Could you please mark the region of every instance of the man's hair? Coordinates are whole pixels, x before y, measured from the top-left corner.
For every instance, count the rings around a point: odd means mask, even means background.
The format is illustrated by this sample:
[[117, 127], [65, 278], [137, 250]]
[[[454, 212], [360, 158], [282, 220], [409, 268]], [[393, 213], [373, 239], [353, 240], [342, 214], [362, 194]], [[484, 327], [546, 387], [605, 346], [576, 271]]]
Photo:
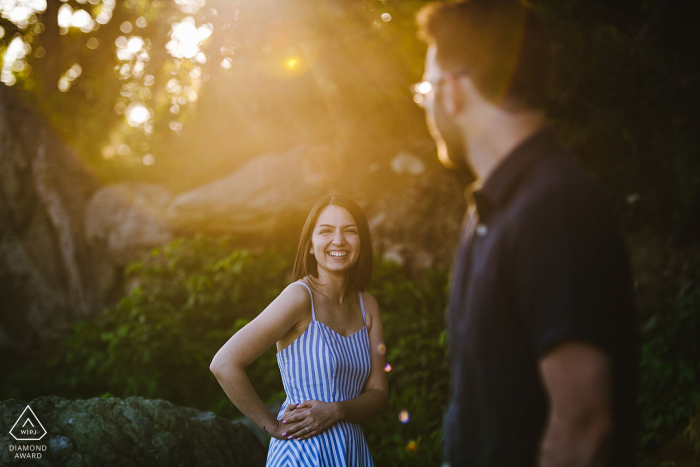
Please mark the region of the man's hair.
[[455, 2], [438, 2], [427, 4], [416, 14], [420, 36], [429, 44], [437, 46], [437, 64], [447, 71], [462, 71], [468, 74], [481, 94], [490, 101], [510, 110], [531, 109], [542, 109], [546, 106], [548, 75], [549, 43], [540, 22], [530, 7], [517, 0], [468, 0]]

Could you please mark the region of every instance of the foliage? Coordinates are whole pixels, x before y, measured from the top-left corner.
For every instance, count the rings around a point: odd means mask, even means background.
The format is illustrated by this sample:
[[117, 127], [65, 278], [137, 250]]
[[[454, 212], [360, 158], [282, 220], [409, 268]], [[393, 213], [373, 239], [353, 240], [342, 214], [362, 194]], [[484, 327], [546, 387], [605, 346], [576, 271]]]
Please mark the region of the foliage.
[[[115, 305], [96, 317], [76, 324], [71, 335], [62, 342], [65, 352], [53, 359], [40, 377], [49, 381], [40, 387], [31, 385], [31, 374], [17, 373], [7, 385], [12, 396], [12, 384], [26, 388], [13, 392], [26, 397], [39, 391], [71, 397], [93, 397], [108, 391], [116, 397], [140, 396], [165, 399], [204, 410], [215, 410], [230, 417], [236, 413], [208, 368], [213, 356], [228, 338], [255, 316], [281, 291], [288, 278], [290, 252], [269, 249], [256, 254], [246, 249], [233, 249], [230, 238], [212, 239], [199, 236], [191, 240], [176, 240], [163, 249], [152, 251], [148, 260], [130, 265], [126, 273], [137, 285]], [[280, 395], [281, 383], [278, 371], [271, 371], [276, 367], [274, 349], [269, 350], [247, 370], [266, 401]]]
[[641, 445], [642, 453], [648, 453], [665, 441], [676, 431], [688, 424], [689, 419], [697, 414], [700, 409], [700, 334], [700, 287], [696, 286], [678, 297], [670, 313], [660, 316], [652, 333], [642, 347], [641, 354], [639, 390], [639, 403], [642, 416], [642, 430]]
[[[165, 248], [152, 251], [147, 259], [128, 267], [127, 275], [134, 284], [131, 292], [101, 315], [77, 324], [70, 336], [63, 341], [63, 351], [42, 370], [11, 373], [2, 390], [5, 397], [33, 397], [49, 393], [69, 397], [125, 397], [135, 395], [166, 400], [233, 418], [240, 415], [209, 371], [209, 362], [226, 340], [262, 310], [290, 281], [291, 249], [267, 249], [256, 252], [234, 248], [230, 237], [214, 238], [198, 236], [189, 240], [177, 239]], [[444, 324], [448, 277], [443, 268], [428, 269], [416, 280], [395, 263], [379, 262], [368, 290], [381, 305], [389, 365], [390, 397], [388, 410], [363, 427], [377, 465], [425, 466], [439, 464], [441, 457], [441, 423], [447, 402], [449, 374]], [[700, 350], [697, 338], [700, 333], [700, 287], [689, 288], [676, 301], [671, 312], [659, 317], [655, 327], [645, 339], [641, 353], [639, 402], [642, 414], [641, 456], [649, 460], [653, 452], [680, 429], [700, 410]], [[273, 348], [246, 369], [257, 391], [268, 405], [284, 397]], [[400, 423], [399, 412], [408, 411], [408, 423]]]
[[[398, 266], [385, 263], [376, 272], [369, 291], [378, 301], [382, 309], [387, 349], [387, 360], [391, 367], [389, 374], [390, 393], [388, 410], [365, 426], [365, 434], [377, 465], [423, 466], [441, 464], [441, 425], [447, 401], [449, 376], [445, 330], [444, 323], [448, 282], [445, 272], [439, 269], [426, 270], [421, 280], [410, 280]], [[409, 421], [403, 424], [399, 421], [399, 413], [404, 410], [408, 411]]]
[[[63, 341], [64, 352], [54, 358], [44, 370], [11, 374], [3, 389], [3, 394], [25, 398], [48, 394], [70, 397], [126, 397], [135, 395], [166, 400], [233, 418], [241, 415], [226, 396], [208, 368], [213, 356], [225, 341], [269, 304], [290, 280], [292, 251], [269, 249], [258, 252], [233, 248], [230, 238], [215, 239], [199, 236], [191, 240], [177, 239], [165, 248], [152, 251], [148, 259], [128, 266], [126, 274], [137, 285], [113, 307], [96, 317], [76, 324], [71, 335]], [[425, 465], [439, 462], [440, 428], [447, 392], [447, 366], [444, 327], [447, 276], [442, 269], [427, 270], [420, 281], [412, 280], [406, 271], [391, 263], [379, 262], [369, 291], [381, 303], [388, 360], [393, 367], [389, 374], [391, 393], [389, 410], [367, 425], [365, 433], [378, 465]], [[261, 399], [270, 404], [284, 396], [273, 347], [246, 370]], [[401, 425], [397, 416], [404, 409], [410, 413], [410, 422]], [[405, 450], [412, 440], [417, 449]]]
[[[551, 34], [553, 56], [552, 81], [549, 110], [561, 135], [589, 169], [599, 177], [624, 215], [619, 218], [628, 230], [642, 225], [664, 230], [686, 216], [693, 198], [700, 187], [697, 138], [684, 123], [697, 116], [697, 107], [685, 98], [681, 82], [693, 74], [696, 65], [681, 58], [688, 40], [696, 40], [697, 30], [688, 24], [684, 7], [663, 2], [634, 2], [622, 4], [591, 2], [564, 2], [545, 0], [536, 4]], [[641, 202], [624, 205], [629, 194], [637, 194]], [[674, 67], [671, 62], [677, 60], [680, 64]]]

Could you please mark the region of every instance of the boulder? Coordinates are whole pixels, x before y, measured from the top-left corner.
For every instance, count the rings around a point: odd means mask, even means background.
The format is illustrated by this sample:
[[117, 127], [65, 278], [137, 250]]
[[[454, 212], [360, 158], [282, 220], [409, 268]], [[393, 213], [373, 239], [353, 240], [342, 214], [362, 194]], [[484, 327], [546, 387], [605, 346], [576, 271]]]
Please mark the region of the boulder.
[[424, 269], [436, 265], [450, 265], [461, 230], [461, 222], [464, 217], [467, 204], [457, 181], [453, 175], [440, 169], [432, 169], [418, 175], [402, 174], [403, 179], [400, 186], [385, 189], [383, 193], [371, 202], [366, 210], [375, 252], [383, 259], [400, 265], [417, 275]]
[[45, 123], [9, 88], [0, 85], [0, 296], [4, 297], [0, 303], [0, 350], [7, 347], [28, 348], [41, 341], [57, 338], [75, 321], [95, 314], [113, 299], [112, 295], [119, 282], [116, 266], [102, 249], [92, 247], [84, 237], [83, 222], [87, 200], [99, 186], [99, 182], [76, 153], [66, 146], [56, 134], [46, 128]]
[[125, 182], [99, 188], [88, 203], [85, 216], [85, 233], [88, 240], [94, 244], [105, 247], [116, 264], [126, 265], [151, 249], [168, 243], [173, 237], [163, 217], [163, 213], [173, 198], [168, 189], [156, 184]]
[[322, 194], [338, 175], [337, 155], [331, 150], [320, 148], [309, 150], [297, 148], [285, 153], [262, 155], [257, 157], [227, 176], [176, 196], [167, 211], [168, 220], [176, 231], [201, 231], [213, 233], [255, 233], [271, 232], [282, 228], [298, 217], [308, 202]]
[[[7, 466], [168, 466], [219, 466], [242, 467], [263, 466], [266, 458], [266, 449], [252, 432], [242, 424], [219, 417], [210, 412], [201, 412], [191, 408], [177, 406], [165, 400], [144, 399], [140, 397], [69, 400], [53, 396], [39, 397], [30, 402], [14, 399], [0, 401], [0, 465]], [[39, 440], [17, 441], [14, 436], [21, 425], [37, 427]], [[33, 453], [41, 458], [28, 459], [16, 456], [20, 452], [25, 455]], [[20, 451], [18, 446], [26, 446]]]
[[417, 156], [409, 152], [401, 151], [391, 160], [391, 169], [398, 174], [421, 175], [426, 171], [425, 163]]

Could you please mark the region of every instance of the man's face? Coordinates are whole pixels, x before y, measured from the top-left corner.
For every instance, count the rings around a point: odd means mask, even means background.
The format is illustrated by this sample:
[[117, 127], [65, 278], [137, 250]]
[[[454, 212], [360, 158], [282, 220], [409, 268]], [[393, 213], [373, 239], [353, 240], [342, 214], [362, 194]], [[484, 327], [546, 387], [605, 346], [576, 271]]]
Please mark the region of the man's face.
[[437, 145], [439, 159], [446, 167], [454, 169], [462, 169], [466, 167], [466, 147], [463, 135], [456, 121], [455, 116], [446, 111], [445, 102], [443, 72], [436, 60], [436, 47], [432, 44], [427, 50], [423, 80], [431, 82], [433, 87], [432, 91], [427, 94], [422, 104], [426, 114], [426, 122], [430, 133]]

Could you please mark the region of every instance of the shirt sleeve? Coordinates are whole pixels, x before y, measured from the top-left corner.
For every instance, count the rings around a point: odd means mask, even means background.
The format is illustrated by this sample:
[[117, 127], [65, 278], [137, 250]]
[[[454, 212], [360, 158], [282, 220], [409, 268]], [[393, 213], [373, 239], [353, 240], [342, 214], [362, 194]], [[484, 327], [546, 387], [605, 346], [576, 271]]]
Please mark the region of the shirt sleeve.
[[561, 190], [548, 196], [542, 196], [528, 205], [517, 224], [514, 240], [516, 307], [530, 337], [534, 353], [540, 358], [562, 341], [578, 340], [592, 344], [611, 354], [616, 332], [622, 324], [622, 316], [629, 306], [630, 277], [625, 243], [616, 225], [613, 213], [599, 197]]

